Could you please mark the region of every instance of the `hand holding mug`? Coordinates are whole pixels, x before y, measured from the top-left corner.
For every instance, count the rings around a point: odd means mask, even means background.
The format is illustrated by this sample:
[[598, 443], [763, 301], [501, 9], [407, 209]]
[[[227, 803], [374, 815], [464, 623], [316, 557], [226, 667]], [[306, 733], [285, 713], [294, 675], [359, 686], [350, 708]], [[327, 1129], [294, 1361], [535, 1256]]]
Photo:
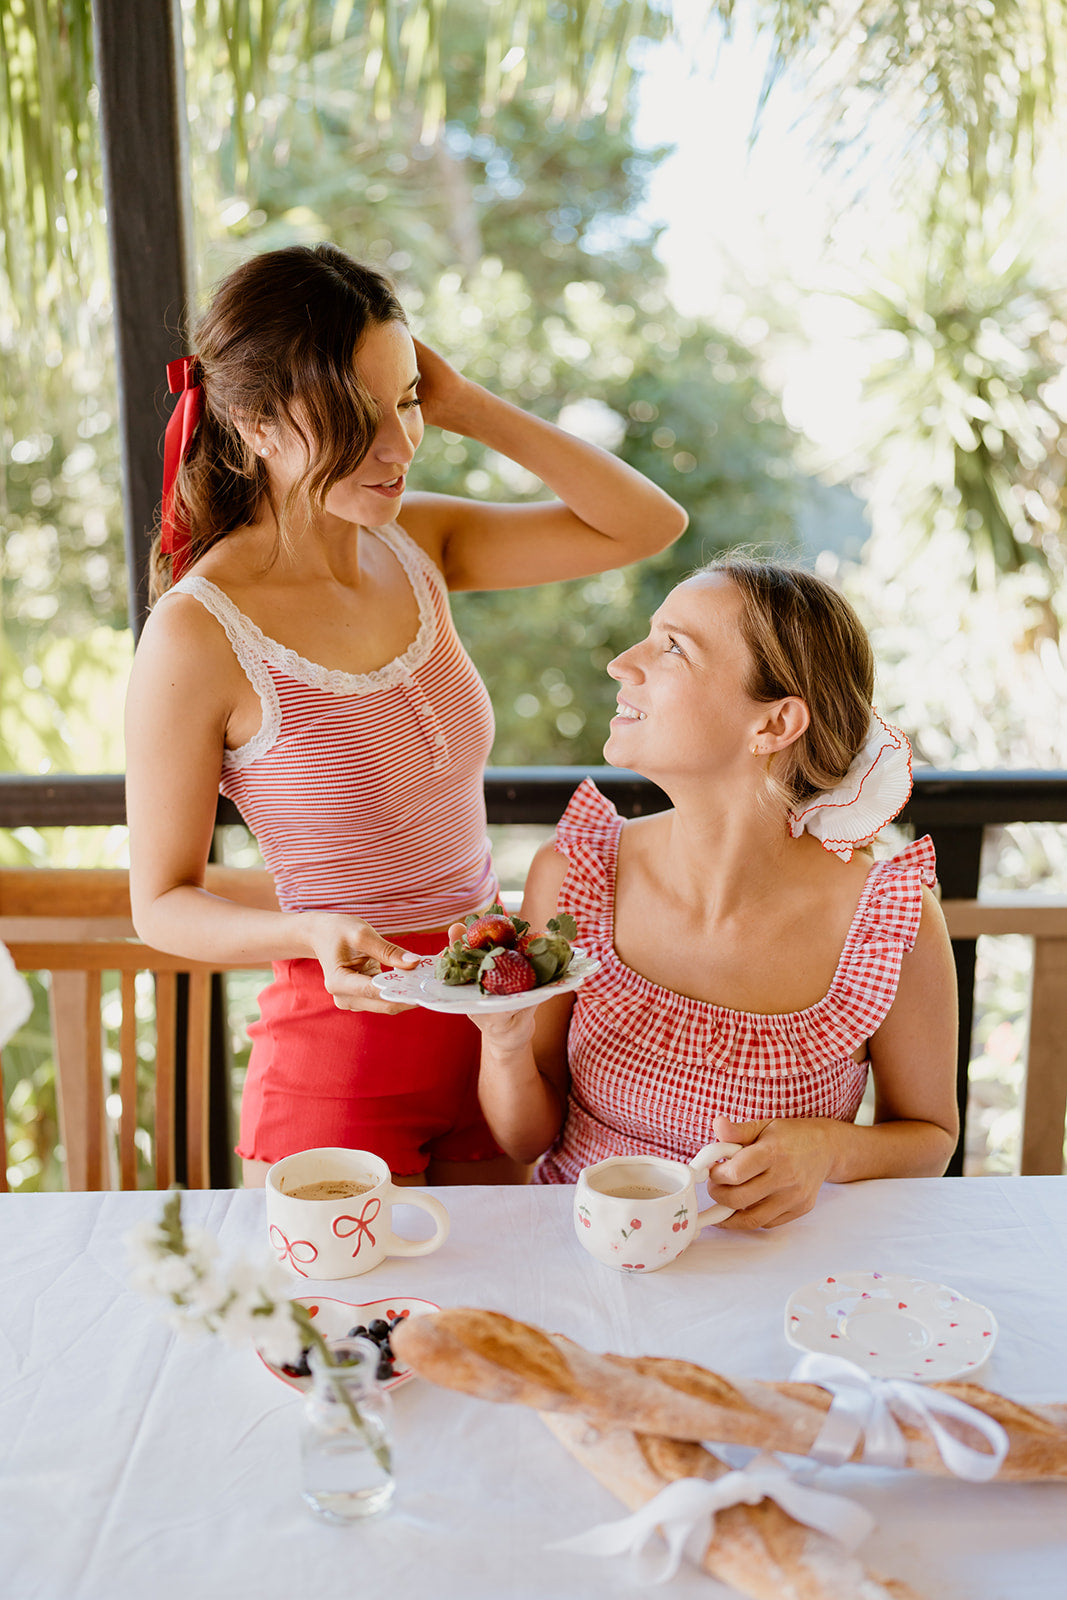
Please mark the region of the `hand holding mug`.
[[745, 1230], [777, 1226], [800, 1217], [813, 1208], [822, 1184], [829, 1179], [833, 1158], [833, 1136], [836, 1125], [830, 1118], [794, 1118], [735, 1123], [720, 1115], [712, 1123], [716, 1137], [735, 1141], [739, 1153], [709, 1179], [708, 1196], [733, 1207], [733, 1214], [724, 1225], [730, 1229]]

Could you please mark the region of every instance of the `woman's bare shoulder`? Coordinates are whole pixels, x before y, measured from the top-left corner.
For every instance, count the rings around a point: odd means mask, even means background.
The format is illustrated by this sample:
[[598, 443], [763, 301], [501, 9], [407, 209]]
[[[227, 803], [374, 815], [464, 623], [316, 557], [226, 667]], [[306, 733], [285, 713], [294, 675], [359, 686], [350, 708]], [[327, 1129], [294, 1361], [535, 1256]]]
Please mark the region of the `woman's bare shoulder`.
[[152, 695], [172, 692], [187, 703], [187, 709], [210, 703], [214, 708], [231, 703], [244, 687], [244, 675], [220, 620], [191, 593], [181, 591], [165, 595], [155, 604], [146, 621], [135, 652], [130, 691], [134, 694], [142, 682]]
[[460, 497], [424, 492], [411, 492], [405, 496], [397, 524], [438, 566], [442, 565], [446, 543], [458, 524], [469, 514], [470, 503]]

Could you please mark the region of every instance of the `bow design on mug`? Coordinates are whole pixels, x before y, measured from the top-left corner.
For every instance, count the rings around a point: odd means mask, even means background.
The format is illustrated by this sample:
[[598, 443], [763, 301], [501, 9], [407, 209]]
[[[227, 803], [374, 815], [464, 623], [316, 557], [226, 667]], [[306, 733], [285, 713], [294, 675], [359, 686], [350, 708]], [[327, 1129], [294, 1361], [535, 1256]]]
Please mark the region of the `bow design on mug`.
[[[318, 1253], [317, 1247], [308, 1240], [290, 1241], [276, 1224], [271, 1224], [269, 1231], [270, 1242], [277, 1252], [279, 1262], [283, 1263], [287, 1261], [298, 1274], [307, 1278], [308, 1274], [299, 1263], [309, 1265], [317, 1259]], [[310, 1252], [298, 1255], [297, 1251]]]
[[[359, 1253], [365, 1237], [373, 1248], [377, 1242], [369, 1226], [370, 1222], [374, 1221], [381, 1209], [381, 1199], [375, 1195], [366, 1201], [358, 1218], [343, 1214], [333, 1220], [332, 1232], [340, 1239], [349, 1239], [355, 1236], [356, 1244], [352, 1253], [354, 1259]], [[342, 1228], [341, 1223], [352, 1223], [352, 1227], [346, 1229]]]

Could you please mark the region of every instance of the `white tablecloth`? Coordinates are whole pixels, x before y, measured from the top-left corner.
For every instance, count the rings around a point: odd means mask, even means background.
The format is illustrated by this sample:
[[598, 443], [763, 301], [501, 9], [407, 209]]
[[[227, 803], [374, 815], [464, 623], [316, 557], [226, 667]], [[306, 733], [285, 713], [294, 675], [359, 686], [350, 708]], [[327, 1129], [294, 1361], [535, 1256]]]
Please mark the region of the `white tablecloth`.
[[[367, 1525], [335, 1527], [313, 1519], [299, 1497], [297, 1435], [301, 1399], [248, 1353], [215, 1341], [178, 1340], [126, 1284], [122, 1240], [133, 1220], [158, 1214], [158, 1194], [0, 1196], [0, 1595], [16, 1600], [409, 1600], [614, 1600], [631, 1585], [624, 1563], [551, 1551], [547, 1544], [623, 1513], [619, 1504], [568, 1457], [532, 1411], [490, 1404], [414, 1381], [395, 1393], [398, 1493], [392, 1514]], [[782, 1379], [797, 1358], [783, 1337], [783, 1307], [791, 1289], [838, 1268], [906, 1272], [950, 1284], [994, 1309], [1001, 1335], [981, 1380], [1021, 1401], [1067, 1400], [1067, 1178], [882, 1181], [824, 1190], [812, 1215], [768, 1234], [706, 1232], [676, 1264], [648, 1276], [621, 1275], [592, 1261], [573, 1238], [570, 1189], [439, 1189], [452, 1217], [451, 1239], [430, 1258], [397, 1261], [323, 1291], [356, 1302], [404, 1292], [448, 1305], [484, 1305], [565, 1333], [594, 1349], [681, 1356], [730, 1374]], [[1067, 1484], [980, 1486], [904, 1473], [851, 1468], [819, 1473], [823, 1486], [845, 1488], [879, 1518], [862, 1552], [869, 1567], [907, 1580], [932, 1600], [1063, 1600], [1067, 1593]], [[235, 1256], [266, 1246], [261, 1191], [187, 1194], [185, 1220], [209, 1226]], [[689, 1567], [665, 1591], [680, 1600], [713, 1600], [732, 1593]]]

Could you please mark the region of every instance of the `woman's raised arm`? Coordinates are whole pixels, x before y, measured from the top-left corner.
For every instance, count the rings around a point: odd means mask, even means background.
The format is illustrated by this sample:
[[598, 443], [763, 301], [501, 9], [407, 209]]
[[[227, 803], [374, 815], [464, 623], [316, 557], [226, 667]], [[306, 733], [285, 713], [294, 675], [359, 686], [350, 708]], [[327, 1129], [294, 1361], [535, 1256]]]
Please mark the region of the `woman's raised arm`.
[[496, 590], [537, 585], [623, 566], [655, 554], [676, 540], [686, 528], [689, 516], [668, 494], [612, 454], [510, 404], [463, 377], [431, 349], [415, 341], [420, 373], [419, 395], [425, 422], [473, 438], [528, 470], [559, 498], [554, 502], [492, 504], [438, 495], [410, 494], [402, 514], [405, 527], [439, 562], [451, 590]]

